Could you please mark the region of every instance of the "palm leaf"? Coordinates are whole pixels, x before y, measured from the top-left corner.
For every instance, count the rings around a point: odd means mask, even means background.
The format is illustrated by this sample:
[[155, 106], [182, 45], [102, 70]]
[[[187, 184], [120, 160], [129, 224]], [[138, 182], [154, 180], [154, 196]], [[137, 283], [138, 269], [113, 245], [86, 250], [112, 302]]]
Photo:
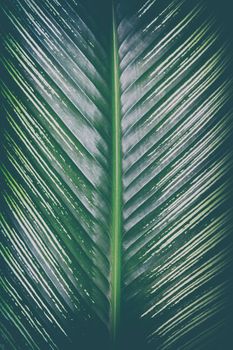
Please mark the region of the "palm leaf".
[[1, 345], [8, 349], [87, 349], [91, 348], [180, 349], [218, 348], [229, 332], [223, 333], [230, 320], [232, 281], [230, 276], [232, 260], [231, 220], [232, 204], [231, 183], [232, 159], [231, 143], [232, 131], [232, 109], [231, 46], [227, 32], [207, 3], [182, 0], [117, 1], [113, 3], [102, 0], [95, 9], [94, 1], [56, 0], [10, 0], [1, 3], [1, 96], [3, 115], [1, 129], [1, 242]]

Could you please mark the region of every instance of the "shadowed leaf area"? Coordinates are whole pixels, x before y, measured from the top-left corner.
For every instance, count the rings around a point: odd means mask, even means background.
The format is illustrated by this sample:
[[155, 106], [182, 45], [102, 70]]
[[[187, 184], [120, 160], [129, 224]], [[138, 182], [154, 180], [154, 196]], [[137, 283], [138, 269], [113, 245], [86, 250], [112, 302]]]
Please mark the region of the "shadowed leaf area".
[[171, 0], [42, 0], [1, 0], [0, 5], [0, 74], [1, 107], [0, 222], [1, 235], [0, 264], [0, 347], [7, 350], [87, 350], [95, 348], [105, 350], [181, 350], [232, 349], [232, 256], [232, 211], [233, 207], [232, 182], [233, 161], [232, 157], [233, 121], [232, 28], [229, 2], [218, 4], [209, 1]]

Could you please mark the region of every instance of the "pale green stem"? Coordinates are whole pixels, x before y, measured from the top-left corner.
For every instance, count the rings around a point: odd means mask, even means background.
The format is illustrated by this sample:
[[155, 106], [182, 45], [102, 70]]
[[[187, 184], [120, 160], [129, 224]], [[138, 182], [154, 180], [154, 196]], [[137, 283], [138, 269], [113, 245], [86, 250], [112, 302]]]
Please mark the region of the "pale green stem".
[[112, 221], [112, 247], [111, 254], [112, 258], [111, 283], [111, 334], [113, 343], [116, 343], [118, 335], [119, 329], [121, 294], [121, 254], [122, 246], [121, 248], [122, 214], [122, 184], [121, 171], [122, 173], [121, 164], [121, 128], [120, 105], [119, 67], [118, 54], [117, 36], [114, 9], [114, 4], [113, 6], [112, 13], [113, 19], [112, 23], [113, 23], [112, 31], [113, 35], [112, 39], [113, 45], [113, 80], [112, 84], [113, 92], [113, 103], [112, 138], [113, 142], [112, 147]]

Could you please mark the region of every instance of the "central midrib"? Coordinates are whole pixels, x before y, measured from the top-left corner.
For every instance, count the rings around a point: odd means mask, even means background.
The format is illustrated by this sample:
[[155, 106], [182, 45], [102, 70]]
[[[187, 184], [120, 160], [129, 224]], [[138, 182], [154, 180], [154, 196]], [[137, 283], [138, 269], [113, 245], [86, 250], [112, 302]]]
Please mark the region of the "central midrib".
[[111, 316], [110, 314], [111, 322], [111, 334], [113, 343], [115, 345], [118, 337], [120, 317], [121, 289], [121, 249], [122, 213], [122, 199], [121, 156], [121, 126], [120, 103], [119, 69], [117, 34], [115, 19], [114, 6], [112, 1], [112, 70], [113, 68], [112, 75], [112, 223], [111, 260]]

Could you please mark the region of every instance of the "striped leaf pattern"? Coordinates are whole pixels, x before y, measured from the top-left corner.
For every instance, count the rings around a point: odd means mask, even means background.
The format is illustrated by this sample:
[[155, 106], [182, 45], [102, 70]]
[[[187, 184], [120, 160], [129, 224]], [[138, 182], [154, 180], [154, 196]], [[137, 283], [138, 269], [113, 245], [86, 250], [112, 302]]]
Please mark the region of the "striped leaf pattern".
[[[0, 5], [1, 30], [0, 83], [2, 116], [1, 125], [0, 206], [1, 250], [0, 296], [0, 348], [17, 350], [78, 349], [157, 349], [231, 349], [223, 343], [229, 336], [230, 312], [232, 308], [232, 189], [232, 101], [231, 44], [208, 1], [172, 0], [100, 0], [3, 0]], [[119, 196], [116, 211], [113, 203], [115, 194]], [[114, 148], [121, 150], [117, 163]], [[119, 116], [121, 125], [115, 122]]]
[[109, 322], [109, 232], [108, 228], [110, 179], [109, 174], [109, 155], [110, 121], [109, 111], [110, 97], [108, 88], [109, 68], [104, 42], [94, 34], [95, 23], [89, 25], [85, 21], [85, 12], [79, 4], [44, 1], [24, 0], [2, 5], [5, 22], [10, 28], [3, 39], [4, 54], [1, 59], [1, 66], [4, 76], [1, 85], [4, 103], [5, 117], [3, 151], [6, 159], [0, 168], [3, 181], [1, 224], [2, 234], [2, 263], [5, 271], [1, 278], [1, 293], [4, 297], [1, 306], [1, 336], [7, 348], [24, 349], [71, 348], [75, 338], [79, 341], [82, 336], [88, 341], [87, 335], [91, 328], [99, 337], [106, 333], [106, 326]]
[[[123, 236], [123, 285], [123, 312], [126, 324], [132, 324], [131, 335], [128, 339], [128, 348], [139, 343], [141, 349], [145, 347], [144, 339], [154, 349], [206, 349], [206, 341], [223, 327], [226, 304], [226, 293], [230, 281], [225, 278], [225, 273], [229, 269], [232, 259], [230, 187], [229, 180], [232, 169], [232, 156], [229, 151], [232, 134], [232, 83], [227, 74], [229, 70], [229, 58], [226, 53], [228, 49], [221, 31], [202, 3], [196, 2], [194, 6], [186, 1], [157, 1], [152, 0], [143, 3], [137, 10], [123, 4], [119, 14], [119, 47], [121, 80], [123, 171]], [[145, 331], [141, 345], [141, 329]], [[121, 12], [127, 11], [128, 16], [122, 16]], [[138, 339], [135, 335], [135, 326], [138, 331]]]

